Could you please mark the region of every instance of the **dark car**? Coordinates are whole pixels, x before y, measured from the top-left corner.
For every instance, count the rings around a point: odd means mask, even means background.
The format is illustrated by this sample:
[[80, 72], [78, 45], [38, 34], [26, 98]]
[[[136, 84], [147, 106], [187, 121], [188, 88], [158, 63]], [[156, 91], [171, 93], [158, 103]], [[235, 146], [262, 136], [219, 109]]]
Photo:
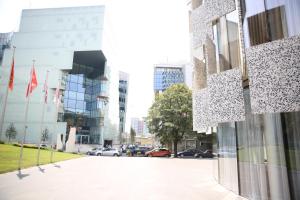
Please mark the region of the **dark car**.
[[199, 153], [199, 150], [193, 149], [188, 149], [181, 152], [178, 152], [177, 155], [179, 157], [194, 157], [196, 153]]
[[214, 157], [214, 153], [213, 155], [212, 150], [206, 150], [204, 151], [200, 151], [197, 153], [196, 153], [194, 157], [199, 158], [199, 157], [204, 158], [213, 158]]
[[144, 154], [152, 149], [153, 148], [142, 146], [135, 148], [134, 154], [137, 155], [137, 154], [144, 155], [146, 155]]

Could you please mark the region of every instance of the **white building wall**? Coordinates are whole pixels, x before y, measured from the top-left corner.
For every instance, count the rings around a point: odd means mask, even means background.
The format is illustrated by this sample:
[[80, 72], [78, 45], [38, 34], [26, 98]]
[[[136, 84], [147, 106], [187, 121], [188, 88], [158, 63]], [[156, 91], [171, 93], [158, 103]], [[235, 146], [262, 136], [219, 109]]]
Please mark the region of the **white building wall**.
[[[37, 74], [38, 86], [33, 92], [30, 98], [28, 117], [28, 136], [25, 142], [32, 143], [36, 143], [40, 133], [42, 107], [43, 103], [43, 85], [47, 70], [49, 70], [49, 79], [48, 84], [49, 88], [49, 101], [46, 107], [44, 126], [49, 129], [50, 134], [65, 133], [66, 129], [66, 123], [56, 123], [57, 118], [56, 113], [56, 107], [52, 100], [61, 75], [61, 69], [71, 69], [73, 60], [73, 52], [80, 50], [102, 50], [102, 41], [104, 14], [104, 6], [91, 6], [89, 7], [59, 8], [28, 10], [23, 10], [21, 20], [20, 31], [14, 35], [12, 42], [12, 46], [16, 46], [15, 57], [15, 69], [14, 90], [9, 93], [5, 115], [3, 133], [9, 124], [13, 122], [18, 132], [17, 140], [20, 141], [22, 137], [24, 128], [25, 109], [26, 101], [25, 95], [33, 59], [35, 59], [35, 69]], [[6, 50], [4, 56], [0, 72], [2, 76], [0, 94], [4, 95], [7, 85], [12, 54], [12, 50]], [[2, 97], [1, 108], [1, 113], [3, 110], [3, 99]], [[5, 139], [3, 134], [1, 139]]]

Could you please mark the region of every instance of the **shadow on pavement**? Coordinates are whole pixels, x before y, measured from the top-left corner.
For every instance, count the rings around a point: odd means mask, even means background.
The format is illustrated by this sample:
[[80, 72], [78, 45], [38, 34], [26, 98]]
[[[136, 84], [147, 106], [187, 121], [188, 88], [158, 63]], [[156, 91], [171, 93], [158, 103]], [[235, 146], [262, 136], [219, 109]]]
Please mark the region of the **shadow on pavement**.
[[22, 170], [18, 170], [18, 174], [16, 174], [20, 180], [28, 176], [30, 175], [28, 174], [24, 174], [20, 171]]
[[39, 171], [43, 173], [45, 173], [45, 169], [44, 169], [39, 166], [38, 167]]
[[61, 168], [61, 166], [56, 164], [53, 164], [53, 166], [57, 168]]

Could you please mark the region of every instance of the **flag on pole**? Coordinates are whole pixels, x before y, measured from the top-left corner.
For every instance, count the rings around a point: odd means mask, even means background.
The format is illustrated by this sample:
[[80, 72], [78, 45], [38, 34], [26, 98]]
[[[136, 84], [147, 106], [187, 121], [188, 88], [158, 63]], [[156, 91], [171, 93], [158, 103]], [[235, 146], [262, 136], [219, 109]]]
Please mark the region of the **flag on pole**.
[[12, 91], [13, 90], [14, 76], [14, 58], [13, 56], [12, 61], [11, 68], [9, 82], [9, 90]]
[[46, 77], [43, 90], [45, 94], [44, 97], [44, 103], [47, 103], [48, 93], [48, 88], [47, 84], [48, 80], [48, 72], [47, 70]]
[[61, 100], [60, 97], [60, 83], [59, 83], [57, 88], [56, 89], [55, 95], [54, 98], [54, 103], [56, 103], [56, 106], [59, 107], [59, 104]]
[[36, 75], [35, 70], [33, 65], [31, 72], [30, 83], [29, 81], [26, 93], [26, 97], [28, 97], [37, 86], [38, 85], [37, 80], [37, 79]]

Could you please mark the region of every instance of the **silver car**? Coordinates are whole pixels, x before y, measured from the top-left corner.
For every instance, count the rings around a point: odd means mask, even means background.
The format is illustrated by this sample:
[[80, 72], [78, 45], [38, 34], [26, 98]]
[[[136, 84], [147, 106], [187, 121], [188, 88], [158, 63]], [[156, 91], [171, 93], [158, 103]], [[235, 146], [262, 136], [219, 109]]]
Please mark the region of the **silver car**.
[[88, 155], [92, 155], [101, 156], [102, 154], [102, 148], [100, 147], [96, 147], [98, 148], [94, 148], [88, 151], [87, 154]]
[[103, 150], [101, 155], [106, 156], [121, 156], [122, 154], [123, 153], [119, 150], [115, 148], [107, 148], [103, 149]]

